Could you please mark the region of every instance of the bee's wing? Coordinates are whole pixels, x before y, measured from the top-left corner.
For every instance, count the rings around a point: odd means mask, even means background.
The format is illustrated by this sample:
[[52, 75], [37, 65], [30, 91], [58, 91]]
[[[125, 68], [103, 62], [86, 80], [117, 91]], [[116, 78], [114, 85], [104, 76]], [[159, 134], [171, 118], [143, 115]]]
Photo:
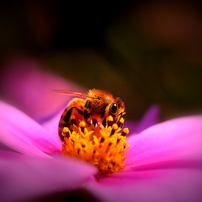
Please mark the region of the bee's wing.
[[70, 96], [75, 96], [89, 98], [93, 98], [95, 97], [91, 96], [88, 94], [77, 91], [67, 90], [59, 90], [49, 89], [49, 91], [58, 92], [56, 93], [66, 94]]

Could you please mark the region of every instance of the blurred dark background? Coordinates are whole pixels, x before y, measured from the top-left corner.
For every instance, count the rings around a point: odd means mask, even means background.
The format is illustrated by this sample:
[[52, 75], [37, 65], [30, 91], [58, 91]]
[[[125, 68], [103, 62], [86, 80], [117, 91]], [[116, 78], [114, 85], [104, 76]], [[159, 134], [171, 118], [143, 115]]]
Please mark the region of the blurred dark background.
[[0, 1], [0, 61], [2, 71], [5, 64], [14, 57], [27, 57], [40, 61], [43, 67], [56, 73], [67, 79], [75, 82], [88, 89], [95, 88], [102, 89], [122, 98], [126, 105], [128, 118], [138, 120], [152, 104], [158, 104], [162, 111], [161, 115], [163, 120], [174, 117], [196, 113], [201, 113], [202, 109], [202, 14], [202, 4], [198, 1], [136, 1], [132, 0], [118, 1], [99, 1], [89, 2], [50, 0], [32, 0], [28, 1]]

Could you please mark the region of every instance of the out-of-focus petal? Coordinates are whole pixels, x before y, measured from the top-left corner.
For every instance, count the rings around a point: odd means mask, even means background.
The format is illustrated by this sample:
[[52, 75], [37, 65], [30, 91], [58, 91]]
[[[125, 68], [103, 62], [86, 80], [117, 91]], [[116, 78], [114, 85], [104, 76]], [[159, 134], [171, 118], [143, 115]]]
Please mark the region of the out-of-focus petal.
[[80, 187], [93, 175], [97, 172], [96, 168], [88, 163], [84, 162], [71, 158], [59, 156], [55, 156], [54, 159], [45, 159], [27, 156], [22, 155], [18, 154], [14, 154], [10, 152], [0, 152], [0, 184], [1, 182], [0, 191], [0, 195], [1, 201], [29, 201], [34, 198], [40, 197], [42, 195], [51, 194], [57, 192], [72, 190]]
[[36, 122], [26, 115], [17, 109], [1, 101], [0, 102], [0, 107], [1, 111], [0, 116], [0, 135], [1, 133], [0, 139], [3, 143], [23, 153], [34, 155], [46, 155], [42, 152], [50, 153], [51, 152], [60, 151], [61, 149], [61, 143], [51, 136], [53, 135], [48, 132], [48, 131]]
[[132, 134], [134, 135], [136, 132], [136, 134], [139, 133], [149, 127], [158, 123], [159, 123], [159, 118], [160, 110], [158, 106], [156, 105], [154, 105], [150, 107], [139, 122], [131, 121], [126, 121], [123, 126], [129, 128], [130, 131], [129, 136]]
[[154, 106], [151, 106], [142, 118], [138, 124], [138, 126], [136, 130], [136, 133], [139, 133], [149, 127], [158, 123], [159, 123], [159, 118], [160, 110], [158, 106], [156, 105], [152, 105]]
[[[11, 148], [12, 149], [16, 150], [16, 151], [21, 153], [24, 154], [31, 156], [37, 156], [45, 158], [52, 158], [46, 154], [39, 149], [33, 144], [31, 143], [26, 139], [24, 139], [22, 134], [17, 132], [14, 132], [4, 125], [0, 123], [1, 130], [0, 128], [1, 134], [0, 141], [6, 145], [6, 146]], [[3, 134], [7, 134], [6, 135], [2, 135], [2, 133], [3, 131]]]
[[201, 186], [202, 188], [202, 161], [200, 161], [196, 167], [189, 168], [177, 168], [159, 169], [159, 168], [148, 170], [141, 170], [130, 172], [127, 176], [120, 178], [120, 176], [116, 178], [112, 176], [104, 178], [97, 182], [93, 180], [85, 186], [89, 190], [103, 201], [108, 202], [124, 201], [131, 202], [146, 202], [150, 201], [161, 202], [177, 202], [181, 201], [186, 202], [195, 201], [193, 202], [198, 202], [202, 201]]
[[44, 128], [48, 130], [51, 135], [52, 133], [52, 137], [58, 142], [62, 142], [61, 141], [58, 134], [58, 127], [59, 121], [63, 111], [64, 111], [65, 107], [64, 109], [59, 111], [57, 114], [47, 121], [43, 123], [42, 124]]
[[193, 160], [198, 159], [202, 159], [202, 116], [191, 116], [189, 117], [179, 118], [164, 122], [151, 127], [145, 130], [137, 136], [130, 136], [128, 139], [128, 143], [130, 144], [130, 148], [127, 153], [126, 163], [127, 167], [133, 166], [134, 167], [141, 165], [170, 160], [187, 159], [191, 159]]
[[58, 109], [58, 106], [62, 105], [69, 100], [68, 96], [57, 95], [52, 92], [48, 91], [48, 89], [53, 89], [76, 90], [81, 92], [82, 88], [72, 82], [63, 80], [64, 79], [49, 72], [41, 69], [42, 65], [39, 62], [32, 59], [25, 58], [11, 58], [3, 67], [3, 72], [1, 72], [0, 83], [4, 99], [9, 103], [15, 106], [33, 118], [38, 119], [42, 119], [46, 116], [51, 115]]

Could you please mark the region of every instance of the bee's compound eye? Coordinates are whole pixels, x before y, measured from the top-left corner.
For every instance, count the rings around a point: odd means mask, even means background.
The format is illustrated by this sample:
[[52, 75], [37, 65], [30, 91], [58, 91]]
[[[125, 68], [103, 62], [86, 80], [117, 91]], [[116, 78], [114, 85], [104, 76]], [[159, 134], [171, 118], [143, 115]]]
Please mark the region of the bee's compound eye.
[[87, 100], [84, 107], [87, 109], [91, 108], [90, 107], [90, 102], [91, 101]]
[[116, 113], [118, 109], [118, 105], [116, 103], [112, 103], [110, 107], [110, 110], [112, 114], [115, 114]]

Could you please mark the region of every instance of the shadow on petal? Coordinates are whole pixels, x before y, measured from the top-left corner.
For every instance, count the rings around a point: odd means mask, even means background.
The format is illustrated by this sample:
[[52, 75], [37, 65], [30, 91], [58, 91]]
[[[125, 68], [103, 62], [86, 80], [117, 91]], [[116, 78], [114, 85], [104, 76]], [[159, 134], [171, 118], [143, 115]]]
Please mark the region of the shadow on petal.
[[81, 189], [69, 191], [64, 191], [52, 193], [45, 195], [40, 196], [35, 198], [30, 199], [29, 201], [32, 202], [53, 202], [57, 201], [62, 202], [101, 202], [100, 200], [91, 193], [88, 191], [82, 188]]

